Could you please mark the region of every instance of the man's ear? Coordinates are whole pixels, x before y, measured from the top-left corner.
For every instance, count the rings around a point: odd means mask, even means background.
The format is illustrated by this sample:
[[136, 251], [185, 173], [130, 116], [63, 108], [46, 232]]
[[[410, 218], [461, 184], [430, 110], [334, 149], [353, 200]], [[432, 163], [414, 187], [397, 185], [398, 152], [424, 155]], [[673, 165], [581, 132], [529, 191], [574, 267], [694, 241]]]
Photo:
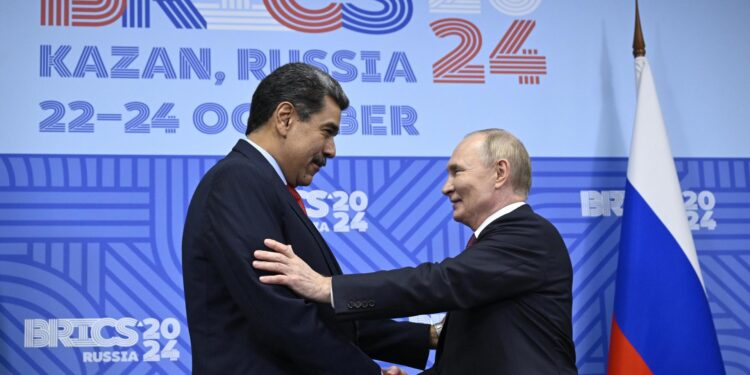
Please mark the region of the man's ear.
[[291, 128], [292, 123], [294, 119], [295, 110], [293, 104], [289, 102], [285, 101], [278, 104], [272, 116], [273, 125], [276, 131], [282, 138], [286, 138]]
[[506, 159], [502, 159], [495, 162], [495, 187], [499, 188], [508, 183], [510, 179], [510, 165]]

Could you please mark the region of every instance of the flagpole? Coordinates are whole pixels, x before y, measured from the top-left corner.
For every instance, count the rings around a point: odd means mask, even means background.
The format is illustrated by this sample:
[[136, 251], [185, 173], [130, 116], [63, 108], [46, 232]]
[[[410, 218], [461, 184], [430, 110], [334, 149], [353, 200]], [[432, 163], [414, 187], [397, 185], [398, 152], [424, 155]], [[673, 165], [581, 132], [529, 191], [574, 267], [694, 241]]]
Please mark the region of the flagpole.
[[638, 0], [636, 0], [635, 15], [635, 25], [633, 43], [633, 54], [634, 58], [646, 56], [645, 43], [642, 31], [639, 13]]

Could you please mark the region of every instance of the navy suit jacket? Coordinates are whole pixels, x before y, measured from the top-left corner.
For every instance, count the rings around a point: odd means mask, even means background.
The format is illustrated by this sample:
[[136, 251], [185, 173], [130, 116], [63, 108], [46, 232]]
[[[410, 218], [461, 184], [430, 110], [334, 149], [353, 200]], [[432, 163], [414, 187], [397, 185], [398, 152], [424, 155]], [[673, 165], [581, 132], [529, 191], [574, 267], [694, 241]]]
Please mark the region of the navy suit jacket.
[[268, 237], [292, 245], [296, 253], [318, 272], [324, 275], [336, 275], [341, 273], [339, 265], [320, 234], [300, 208], [268, 161], [245, 140], [240, 140], [229, 154], [208, 171], [199, 184], [189, 206], [183, 236], [183, 272], [188, 323], [192, 348], [193, 370], [196, 374], [379, 374], [379, 366], [367, 356], [424, 369], [429, 335], [428, 325], [401, 323], [388, 320], [364, 322], [337, 319], [330, 304], [317, 304], [298, 297], [287, 287], [261, 284], [258, 277], [260, 273], [251, 266], [253, 249], [264, 249], [263, 240]]
[[439, 263], [426, 263], [415, 267], [366, 274], [333, 276], [333, 292], [337, 314], [359, 318], [382, 318], [449, 311], [439, 342], [435, 366], [425, 373], [433, 374], [576, 374], [571, 315], [572, 303], [572, 267], [565, 244], [553, 225], [524, 205], [492, 222], [483, 230], [475, 243], [454, 258], [448, 258]]

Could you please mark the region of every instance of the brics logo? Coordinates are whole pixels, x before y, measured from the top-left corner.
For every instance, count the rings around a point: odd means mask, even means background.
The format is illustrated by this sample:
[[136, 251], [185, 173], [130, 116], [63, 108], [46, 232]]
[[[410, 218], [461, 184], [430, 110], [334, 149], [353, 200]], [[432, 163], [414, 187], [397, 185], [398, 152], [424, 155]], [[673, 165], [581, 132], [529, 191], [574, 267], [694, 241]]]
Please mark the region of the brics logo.
[[297, 0], [78, 0], [41, 0], [40, 25], [47, 26], [100, 27], [118, 23], [125, 28], [150, 28], [152, 10], [162, 11], [176, 29], [208, 29], [274, 31], [295, 31], [307, 33], [324, 33], [342, 28], [366, 34], [385, 34], [395, 32], [405, 27], [411, 20], [413, 13], [412, 0], [371, 0], [371, 7], [361, 8], [361, 0], [354, 0], [350, 3], [336, 1], [319, 8], [309, 8], [300, 4]]
[[[112, 24], [120, 20], [123, 27], [130, 28], [150, 28], [151, 18], [151, 0], [41, 0], [41, 18], [40, 22], [42, 26], [68, 26], [99, 27]], [[207, 25], [205, 18], [200, 14], [192, 2], [188, 0], [154, 0], [171, 21], [175, 27], [189, 29], [205, 29]]]

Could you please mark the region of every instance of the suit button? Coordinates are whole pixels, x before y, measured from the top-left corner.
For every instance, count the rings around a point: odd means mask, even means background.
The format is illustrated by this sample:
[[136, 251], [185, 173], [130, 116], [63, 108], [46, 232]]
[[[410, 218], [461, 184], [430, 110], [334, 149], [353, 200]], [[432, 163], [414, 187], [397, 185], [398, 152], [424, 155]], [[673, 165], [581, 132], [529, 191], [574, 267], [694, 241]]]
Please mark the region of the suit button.
[[350, 309], [354, 308], [353, 307], [353, 306], [352, 302], [348, 302], [347, 304], [347, 308]]
[[355, 301], [354, 303], [354, 307], [357, 308], [361, 308], [362, 306], [362, 302], [360, 301]]
[[375, 307], [375, 303], [374, 300], [369, 300], [368, 303], [368, 307]]

